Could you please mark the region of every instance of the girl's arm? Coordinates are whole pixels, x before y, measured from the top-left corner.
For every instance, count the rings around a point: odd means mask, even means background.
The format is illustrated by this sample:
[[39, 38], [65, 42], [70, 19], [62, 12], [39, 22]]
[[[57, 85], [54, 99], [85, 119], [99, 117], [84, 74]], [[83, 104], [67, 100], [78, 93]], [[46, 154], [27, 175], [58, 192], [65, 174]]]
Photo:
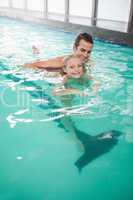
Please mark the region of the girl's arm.
[[60, 96], [68, 95], [73, 94], [83, 96], [85, 95], [85, 92], [81, 91], [77, 89], [71, 88], [65, 88], [67, 89], [63, 88], [65, 89], [54, 89], [53, 91], [53, 95]]
[[92, 82], [92, 90], [95, 94], [98, 90], [100, 85], [100, 82], [97, 80], [96, 79], [94, 76], [95, 75], [92, 75], [91, 69], [87, 70], [89, 71], [89, 74], [87, 75], [89, 80], [93, 81]]
[[99, 82], [95, 80], [92, 84], [92, 90], [94, 93], [98, 93], [97, 92], [99, 89], [100, 83]]

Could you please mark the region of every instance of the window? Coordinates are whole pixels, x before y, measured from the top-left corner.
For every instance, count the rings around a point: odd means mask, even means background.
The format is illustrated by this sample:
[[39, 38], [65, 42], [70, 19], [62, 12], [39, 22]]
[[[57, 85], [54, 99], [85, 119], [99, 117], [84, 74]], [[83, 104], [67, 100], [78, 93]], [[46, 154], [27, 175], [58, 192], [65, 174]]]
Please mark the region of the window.
[[24, 9], [24, 6], [25, 0], [12, 0], [12, 6], [13, 8], [17, 8]]
[[27, 6], [29, 10], [38, 11], [39, 11], [43, 12], [44, 10], [44, 0], [27, 0], [28, 5]]
[[115, 1], [115, 0], [110, 1], [104, 0], [99, 0], [98, 9], [98, 15], [97, 26], [100, 27], [113, 30], [122, 31], [126, 32], [127, 31], [128, 21], [129, 16], [130, 4], [131, 0], [119, 0]]
[[7, 0], [0, 0], [0, 7], [8, 7], [9, 5], [9, 1]]
[[55, 13], [64, 14], [65, 12], [65, 0], [48, 0], [48, 12]]
[[87, 25], [91, 25], [91, 21], [92, 9], [92, 1], [94, 0], [70, 0], [70, 6], [69, 4], [70, 9], [69, 14], [70, 14], [69, 21], [73, 23]]
[[65, 0], [48, 0], [48, 18], [51, 19], [55, 20], [64, 21], [65, 9]]
[[87, 17], [91, 17], [92, 9], [92, 1], [94, 0], [70, 0], [70, 15], [73, 15]]
[[98, 11], [98, 18], [110, 20], [127, 22], [128, 20], [129, 15], [130, 3], [131, 0], [113, 0], [109, 1], [105, 0], [99, 0]]

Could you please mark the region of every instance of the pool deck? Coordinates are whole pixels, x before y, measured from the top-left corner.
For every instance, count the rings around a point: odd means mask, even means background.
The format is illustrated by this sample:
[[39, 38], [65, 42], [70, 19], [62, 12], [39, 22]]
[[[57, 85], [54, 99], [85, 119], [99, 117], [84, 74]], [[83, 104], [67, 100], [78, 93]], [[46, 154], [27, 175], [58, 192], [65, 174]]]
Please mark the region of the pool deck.
[[30, 11], [26, 12], [19, 9], [12, 9], [4, 8], [0, 8], [0, 16], [4, 16], [22, 20], [27, 21], [35, 22], [38, 23], [43, 24], [61, 29], [65, 31], [77, 33], [84, 32], [88, 32], [98, 39], [103, 40], [117, 44], [124, 45], [129, 47], [133, 47], [133, 33], [128, 33], [123, 31], [119, 31], [113, 30], [108, 29], [95, 26], [85, 25], [75, 24], [75, 23], [59, 21], [60, 20], [46, 19], [44, 17], [42, 13]]

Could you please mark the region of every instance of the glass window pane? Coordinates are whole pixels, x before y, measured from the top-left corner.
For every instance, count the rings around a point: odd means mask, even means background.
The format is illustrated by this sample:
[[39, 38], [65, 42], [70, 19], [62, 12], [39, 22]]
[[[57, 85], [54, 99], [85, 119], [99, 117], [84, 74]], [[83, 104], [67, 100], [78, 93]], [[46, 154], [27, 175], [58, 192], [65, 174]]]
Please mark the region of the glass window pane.
[[0, 0], [0, 7], [8, 7], [9, 5], [9, 1], [7, 0]]
[[24, 1], [26, 0], [12, 0], [12, 4], [13, 8], [18, 8], [23, 9], [24, 7]]
[[65, 0], [48, 0], [48, 12], [54, 13], [58, 13], [63, 14], [65, 13]]
[[44, 0], [27, 0], [27, 4], [29, 4], [27, 6], [29, 10], [38, 11], [39, 11], [43, 12], [44, 10]]
[[92, 9], [92, 0], [70, 0], [70, 15], [74, 15], [86, 17], [91, 17]]
[[113, 0], [109, 1], [105, 0], [99, 0], [98, 11], [98, 18], [111, 20], [122, 21], [126, 21], [127, 23], [129, 15], [130, 3], [131, 0]]

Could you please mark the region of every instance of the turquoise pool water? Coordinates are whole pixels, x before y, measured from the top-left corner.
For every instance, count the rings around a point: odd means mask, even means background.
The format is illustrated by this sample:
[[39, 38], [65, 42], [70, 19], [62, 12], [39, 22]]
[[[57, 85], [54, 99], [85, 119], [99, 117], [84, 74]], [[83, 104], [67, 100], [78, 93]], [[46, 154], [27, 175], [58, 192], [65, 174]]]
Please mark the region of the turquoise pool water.
[[[88, 87], [88, 96], [84, 98], [75, 96], [73, 97], [71, 105], [62, 105], [59, 98], [52, 96], [50, 91], [52, 86], [51, 83], [54, 79], [46, 79], [44, 71], [35, 71], [30, 69], [18, 68], [17, 66], [24, 63], [38, 58], [32, 54], [31, 46], [35, 43], [41, 50], [39, 58], [47, 58], [64, 54], [69, 54], [72, 48], [72, 44], [76, 36], [75, 34], [61, 31], [40, 25], [13, 20], [1, 16], [0, 21], [0, 112], [0, 157], [1, 161], [0, 176], [0, 200], [60, 200], [86, 200], [91, 199], [96, 200], [100, 199], [105, 200], [129, 200], [133, 198], [132, 186], [133, 178], [133, 116], [133, 49], [120, 46], [95, 40], [92, 58], [95, 62], [95, 66], [93, 70], [93, 74], [100, 82], [100, 91], [95, 96]], [[113, 139], [98, 140], [97, 136], [104, 131], [106, 133], [111, 130], [115, 130]]]

